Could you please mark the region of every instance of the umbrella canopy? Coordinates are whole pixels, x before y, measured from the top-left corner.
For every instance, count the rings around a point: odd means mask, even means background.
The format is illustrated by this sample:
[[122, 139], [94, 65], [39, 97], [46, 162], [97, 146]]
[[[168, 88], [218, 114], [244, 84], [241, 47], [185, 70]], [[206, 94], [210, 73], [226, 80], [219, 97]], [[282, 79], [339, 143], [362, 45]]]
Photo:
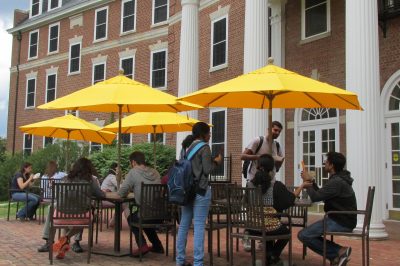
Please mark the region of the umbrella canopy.
[[[279, 67], [272, 64], [273, 60], [270, 58], [267, 66], [232, 79], [217, 84], [179, 98], [181, 100], [187, 101], [207, 107], [249, 108], [270, 109], [268, 120], [269, 129], [272, 130], [272, 108], [333, 108], [362, 110], [356, 94], [316, 80], [309, 78], [288, 70]], [[272, 141], [269, 141], [270, 151], [272, 147]], [[270, 138], [273, 134], [269, 134]]]

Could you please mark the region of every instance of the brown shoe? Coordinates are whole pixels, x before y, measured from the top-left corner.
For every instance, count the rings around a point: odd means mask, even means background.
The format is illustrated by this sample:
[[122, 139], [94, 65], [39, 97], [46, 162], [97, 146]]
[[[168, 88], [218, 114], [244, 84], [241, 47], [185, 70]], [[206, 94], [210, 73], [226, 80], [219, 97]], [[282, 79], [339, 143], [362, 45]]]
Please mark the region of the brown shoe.
[[132, 256], [135, 257], [140, 257], [140, 252], [142, 255], [142, 256], [148, 253], [151, 249], [147, 244], [144, 244], [141, 248], [135, 249], [137, 250], [132, 251]]

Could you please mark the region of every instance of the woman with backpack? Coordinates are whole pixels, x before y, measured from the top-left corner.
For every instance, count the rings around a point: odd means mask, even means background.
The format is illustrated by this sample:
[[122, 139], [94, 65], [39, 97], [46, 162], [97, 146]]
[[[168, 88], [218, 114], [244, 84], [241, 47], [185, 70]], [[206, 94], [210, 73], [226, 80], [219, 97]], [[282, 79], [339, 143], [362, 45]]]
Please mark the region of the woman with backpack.
[[[176, 264], [180, 266], [187, 266], [192, 265], [186, 261], [186, 245], [189, 228], [193, 218], [194, 228], [194, 242], [193, 246], [194, 252], [194, 266], [203, 266], [204, 250], [204, 236], [206, 220], [208, 216], [209, 207], [211, 202], [211, 188], [208, 182], [209, 175], [214, 166], [220, 164], [222, 160], [222, 156], [220, 155], [213, 160], [211, 154], [211, 150], [209, 145], [205, 145], [198, 150], [191, 161], [192, 170], [194, 175], [195, 187], [193, 198], [192, 200], [181, 208], [181, 216], [177, 239], [177, 249]], [[186, 138], [182, 144], [183, 153], [189, 152], [197, 146], [195, 145], [203, 145], [200, 143], [208, 143], [210, 138], [210, 129], [209, 125], [203, 122], [197, 122], [192, 129], [192, 137]]]

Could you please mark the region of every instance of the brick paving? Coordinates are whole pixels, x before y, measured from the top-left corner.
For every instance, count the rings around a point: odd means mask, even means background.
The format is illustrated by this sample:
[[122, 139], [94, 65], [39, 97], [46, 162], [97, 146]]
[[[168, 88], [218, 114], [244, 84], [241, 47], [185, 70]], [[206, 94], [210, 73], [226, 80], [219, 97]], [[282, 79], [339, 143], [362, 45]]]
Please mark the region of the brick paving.
[[[48, 253], [39, 253], [35, 250], [44, 243], [41, 237], [42, 226], [35, 222], [22, 222], [11, 220], [8, 222], [4, 219], [0, 219], [0, 266], [7, 265], [44, 265], [49, 264]], [[385, 222], [387, 230], [390, 236], [389, 240], [381, 241], [371, 241], [370, 248], [370, 265], [381, 265], [390, 266], [399, 265], [400, 257], [399, 251], [400, 237], [400, 222]], [[108, 266], [113, 265], [133, 265], [137, 264], [153, 266], [159, 265], [168, 266], [176, 265], [172, 260], [172, 256], [166, 257], [165, 255], [149, 253], [144, 258], [141, 264], [137, 258], [126, 257], [118, 258], [92, 254], [91, 264]], [[295, 265], [321, 265], [321, 258], [309, 251], [305, 261], [301, 260], [302, 246], [295, 236], [293, 238], [293, 256]], [[353, 247], [353, 251], [349, 265], [361, 265], [361, 241], [353, 239], [343, 238], [338, 238], [337, 241], [344, 245], [349, 245]], [[86, 252], [79, 254], [70, 251], [64, 260], [58, 260], [54, 259], [54, 265], [86, 265]], [[113, 233], [112, 229], [105, 229], [104, 225], [104, 231], [99, 234], [99, 243], [94, 245], [94, 249], [104, 248], [112, 250], [113, 237]], [[221, 257], [219, 258], [215, 255], [216, 251], [216, 233], [214, 233], [214, 265], [223, 266], [228, 265], [225, 258], [225, 232], [221, 233]], [[234, 252], [234, 265], [250, 265], [250, 254], [243, 251], [240, 246], [240, 252]], [[122, 234], [121, 248], [128, 250], [129, 244], [129, 232], [126, 224], [124, 224]], [[84, 239], [82, 243], [83, 248], [86, 249], [86, 243], [87, 233], [85, 230]], [[191, 238], [188, 243], [188, 253], [192, 254]], [[311, 215], [310, 220], [315, 220], [321, 216]], [[285, 250], [281, 258], [287, 259], [287, 253]], [[210, 265], [207, 253], [206, 257], [205, 265]], [[165, 234], [159, 234], [165, 244]], [[298, 233], [298, 229], [294, 229], [294, 235]]]

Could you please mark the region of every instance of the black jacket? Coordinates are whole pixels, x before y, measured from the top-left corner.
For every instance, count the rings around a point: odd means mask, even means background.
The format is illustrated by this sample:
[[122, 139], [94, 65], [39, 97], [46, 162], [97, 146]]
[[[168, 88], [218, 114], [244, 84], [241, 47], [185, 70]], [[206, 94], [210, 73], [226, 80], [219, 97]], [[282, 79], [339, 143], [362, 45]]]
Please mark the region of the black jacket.
[[[313, 202], [324, 201], [324, 212], [333, 211], [353, 211], [357, 210], [357, 206], [356, 199], [354, 191], [352, 187], [353, 180], [350, 175], [349, 171], [344, 170], [344, 171], [331, 175], [325, 185], [320, 189], [318, 187], [314, 182], [314, 187], [307, 188], [307, 191], [310, 197]], [[332, 214], [328, 216], [330, 218], [339, 224], [350, 229], [354, 229], [357, 223], [357, 214]]]

